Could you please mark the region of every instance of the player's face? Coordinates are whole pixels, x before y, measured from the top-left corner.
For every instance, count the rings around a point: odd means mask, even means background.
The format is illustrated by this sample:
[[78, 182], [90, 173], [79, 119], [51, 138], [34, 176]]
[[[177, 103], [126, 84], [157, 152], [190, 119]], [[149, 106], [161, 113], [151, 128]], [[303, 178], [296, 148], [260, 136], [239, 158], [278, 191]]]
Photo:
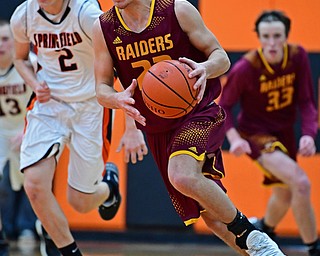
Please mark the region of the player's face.
[[10, 30], [10, 26], [8, 24], [0, 26], [0, 62], [3, 63], [6, 61], [10, 61], [11, 62], [13, 57], [14, 45], [13, 38]]
[[272, 64], [276, 64], [281, 62], [283, 57], [283, 47], [287, 40], [285, 31], [285, 27], [283, 23], [279, 21], [273, 21], [271, 22], [261, 22], [258, 27], [259, 33], [259, 38], [261, 45], [262, 46], [264, 55], [269, 63]]

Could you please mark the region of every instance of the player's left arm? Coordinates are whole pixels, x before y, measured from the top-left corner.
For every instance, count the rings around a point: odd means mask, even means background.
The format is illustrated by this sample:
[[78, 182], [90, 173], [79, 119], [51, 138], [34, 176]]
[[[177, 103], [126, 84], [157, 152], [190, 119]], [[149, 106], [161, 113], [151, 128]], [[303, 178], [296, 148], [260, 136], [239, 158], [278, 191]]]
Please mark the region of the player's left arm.
[[190, 74], [191, 77], [199, 77], [195, 85], [195, 89], [201, 87], [199, 95], [201, 99], [205, 89], [206, 79], [217, 77], [225, 73], [230, 68], [230, 61], [225, 51], [220, 44], [215, 36], [206, 26], [198, 10], [190, 3], [184, 0], [177, 0], [175, 3], [175, 12], [180, 25], [184, 32], [186, 32], [192, 44], [207, 56], [207, 61], [201, 63], [197, 63], [190, 59], [182, 58], [181, 61], [185, 62], [191, 66], [194, 70]]
[[138, 161], [142, 161], [144, 157], [144, 156], [148, 154], [148, 150], [142, 131], [139, 129], [137, 129], [134, 119], [127, 115], [125, 115], [125, 130], [116, 151], [119, 152], [123, 149], [124, 149], [124, 159], [126, 163], [129, 163], [130, 159], [133, 164], [134, 164]]
[[296, 81], [298, 85], [298, 104], [300, 112], [301, 120], [301, 131], [302, 135], [299, 141], [299, 147], [298, 151], [300, 155], [305, 156], [310, 156], [314, 155], [316, 151], [315, 138], [317, 134], [318, 130], [318, 117], [315, 100], [311, 73], [311, 69], [307, 53], [304, 48], [300, 47], [299, 55], [299, 67], [297, 68]]

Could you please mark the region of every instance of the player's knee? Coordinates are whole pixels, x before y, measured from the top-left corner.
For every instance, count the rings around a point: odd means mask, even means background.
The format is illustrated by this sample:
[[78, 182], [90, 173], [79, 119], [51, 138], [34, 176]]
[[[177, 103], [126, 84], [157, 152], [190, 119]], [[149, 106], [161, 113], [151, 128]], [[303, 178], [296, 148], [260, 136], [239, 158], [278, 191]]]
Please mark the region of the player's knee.
[[30, 176], [25, 176], [24, 183], [24, 189], [30, 201], [41, 200], [41, 198], [45, 196], [46, 194], [47, 189], [47, 185], [42, 182], [41, 179], [40, 179], [35, 176], [34, 176], [28, 175]]
[[303, 175], [299, 177], [296, 179], [295, 185], [295, 188], [300, 194], [309, 195], [311, 190], [311, 184], [309, 178], [305, 175]]
[[196, 180], [195, 181], [195, 176], [182, 173], [176, 172], [171, 172], [171, 174], [169, 176], [170, 183], [179, 191], [183, 193], [187, 193], [190, 189], [192, 190]]

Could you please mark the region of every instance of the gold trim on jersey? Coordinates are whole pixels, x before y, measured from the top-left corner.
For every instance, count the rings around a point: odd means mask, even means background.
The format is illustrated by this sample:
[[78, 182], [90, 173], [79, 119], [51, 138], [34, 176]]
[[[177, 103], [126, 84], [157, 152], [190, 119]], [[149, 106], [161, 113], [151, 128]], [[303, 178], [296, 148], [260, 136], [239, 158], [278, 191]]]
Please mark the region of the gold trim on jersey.
[[281, 66], [282, 70], [283, 69], [287, 66], [288, 60], [288, 46], [286, 43], [284, 46], [284, 51], [283, 62]]
[[193, 218], [186, 221], [184, 221], [185, 226], [188, 226], [193, 224], [197, 222], [200, 218], [201, 217], [197, 218]]
[[190, 156], [194, 158], [199, 161], [203, 161], [205, 157], [205, 153], [203, 153], [199, 155], [198, 155], [193, 152], [186, 150], [179, 150], [177, 151], [172, 153], [169, 157], [169, 159], [170, 159], [175, 156], [185, 154]]
[[[131, 31], [132, 31], [126, 24], [122, 17], [120, 12], [119, 9], [120, 8], [115, 7], [116, 13], [120, 22], [126, 30]], [[155, 0], [151, 0], [151, 3], [149, 16], [148, 21], [146, 26], [147, 28], [150, 24], [153, 16], [155, 4]]]
[[[274, 74], [275, 72], [269, 64], [264, 55], [263, 52], [262, 48], [258, 48], [258, 53], [265, 67], [268, 71], [269, 73]], [[281, 68], [283, 69], [287, 66], [288, 60], [288, 45], [286, 44], [285, 43], [283, 47], [284, 51], [284, 54], [282, 63]]]
[[[284, 153], [288, 155], [288, 151], [286, 147], [279, 141], [275, 141], [273, 142], [268, 144], [265, 148], [266, 149], [261, 150], [261, 153], [271, 153], [273, 152], [278, 148]], [[254, 162], [266, 177], [270, 179], [274, 179], [275, 176], [268, 170], [262, 166], [262, 164], [257, 160], [254, 161]], [[276, 182], [266, 185], [267, 184], [263, 184], [264, 186], [271, 187], [278, 186], [283, 187], [287, 187], [287, 185], [283, 183], [283, 182], [279, 180], [280, 181]]]
[[212, 166], [213, 170], [220, 174], [221, 176], [211, 174], [211, 173], [204, 172], [202, 173], [206, 176], [210, 176], [214, 179], [220, 179], [225, 177], [224, 173], [221, 171], [215, 168], [216, 159], [217, 159], [215, 155], [213, 161]]
[[[197, 218], [192, 218], [185, 221], [184, 222], [185, 226], [188, 226], [197, 222], [200, 218], [201, 217]], [[202, 210], [201, 209], [200, 214], [206, 212], [206, 209]]]
[[[204, 161], [205, 157], [205, 152], [199, 155], [198, 155], [194, 152], [188, 151], [193, 149], [191, 148], [188, 149], [190, 150], [179, 150], [172, 153], [169, 157], [169, 159], [170, 159], [175, 156], [181, 155], [183, 154], [188, 155], [192, 157], [198, 161]], [[225, 176], [222, 171], [219, 170], [215, 168], [216, 158], [216, 156], [215, 155], [213, 161], [212, 166], [213, 170], [220, 174], [222, 176], [211, 174], [213, 173], [203, 172], [204, 177], [205, 176], [210, 176], [214, 179], [220, 179], [225, 177]]]

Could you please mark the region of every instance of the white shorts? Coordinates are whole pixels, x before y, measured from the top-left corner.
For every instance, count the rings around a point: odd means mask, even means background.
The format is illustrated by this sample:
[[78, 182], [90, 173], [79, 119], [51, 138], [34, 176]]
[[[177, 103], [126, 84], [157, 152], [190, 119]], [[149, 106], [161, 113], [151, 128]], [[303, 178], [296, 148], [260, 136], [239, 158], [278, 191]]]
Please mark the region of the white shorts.
[[96, 191], [96, 184], [102, 180], [102, 174], [104, 170], [104, 162], [102, 156], [102, 126], [103, 108], [98, 103], [95, 97], [87, 101], [83, 102], [68, 103], [51, 100], [46, 103], [41, 103], [35, 101], [33, 108], [27, 112], [27, 123], [25, 135], [21, 147], [21, 158], [20, 169], [22, 170], [38, 162], [43, 159], [53, 156], [58, 160], [62, 152], [65, 145], [69, 145], [70, 153], [68, 172], [68, 184], [75, 189], [85, 193], [92, 193]]

